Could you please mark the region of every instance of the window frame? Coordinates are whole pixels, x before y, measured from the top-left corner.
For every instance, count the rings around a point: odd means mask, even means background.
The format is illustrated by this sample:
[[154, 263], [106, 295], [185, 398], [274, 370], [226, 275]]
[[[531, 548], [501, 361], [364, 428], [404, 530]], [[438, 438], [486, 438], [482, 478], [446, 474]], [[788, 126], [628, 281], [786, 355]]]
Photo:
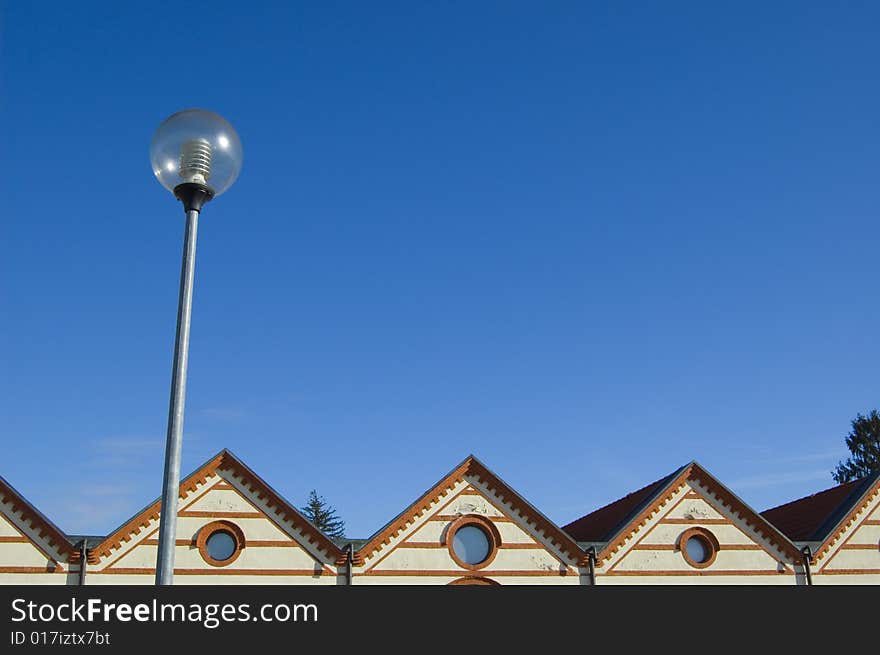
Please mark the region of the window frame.
[[[200, 528], [196, 536], [195, 543], [203, 560], [210, 565], [216, 567], [223, 567], [228, 566], [234, 562], [240, 555], [246, 544], [243, 532], [239, 526], [229, 521], [223, 520], [219, 520], [206, 524]], [[208, 552], [207, 543], [211, 536], [218, 532], [225, 532], [231, 536], [235, 542], [235, 550], [229, 558], [222, 560], [218, 560], [212, 557]]]
[[[497, 528], [489, 518], [474, 514], [467, 514], [461, 516], [452, 522], [448, 527], [445, 534], [445, 544], [452, 559], [460, 567], [467, 570], [479, 570], [488, 566], [495, 558], [502, 543], [501, 537]], [[461, 559], [455, 551], [454, 546], [454, 539], [456, 532], [465, 527], [476, 527], [484, 533], [489, 543], [489, 551], [486, 557], [480, 562], [476, 564], [469, 564]]]
[[[702, 527], [694, 527], [686, 530], [680, 535], [678, 542], [678, 547], [684, 559], [691, 567], [699, 569], [705, 569], [713, 564], [720, 549], [719, 542], [712, 532]], [[696, 538], [702, 541], [709, 552], [709, 556], [705, 562], [698, 562], [691, 557], [687, 550], [687, 542], [692, 538]]]

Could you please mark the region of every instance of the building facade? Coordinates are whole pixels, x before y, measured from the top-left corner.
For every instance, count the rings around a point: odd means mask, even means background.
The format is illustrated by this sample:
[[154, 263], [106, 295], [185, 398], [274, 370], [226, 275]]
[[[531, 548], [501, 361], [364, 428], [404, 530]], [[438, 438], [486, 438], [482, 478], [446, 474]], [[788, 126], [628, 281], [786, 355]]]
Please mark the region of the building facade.
[[[828, 489], [758, 514], [695, 461], [656, 481], [563, 527], [555, 524], [472, 455], [467, 458], [367, 540], [331, 540], [231, 452], [224, 450], [184, 479], [180, 485], [175, 552], [175, 584], [416, 585], [449, 584], [516, 585], [724, 584], [880, 584], [880, 474]], [[110, 585], [115, 584], [155, 584], [160, 504], [158, 499], [107, 536], [87, 537], [65, 534], [4, 479], [0, 477], [0, 584]]]

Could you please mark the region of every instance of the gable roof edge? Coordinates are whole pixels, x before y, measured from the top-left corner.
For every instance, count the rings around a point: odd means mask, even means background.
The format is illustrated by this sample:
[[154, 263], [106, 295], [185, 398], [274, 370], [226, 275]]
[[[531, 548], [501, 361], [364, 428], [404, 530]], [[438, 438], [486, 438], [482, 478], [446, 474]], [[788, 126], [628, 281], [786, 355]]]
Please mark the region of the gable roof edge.
[[69, 560], [74, 548], [67, 534], [51, 521], [4, 478], [0, 475], [0, 500], [7, 497], [11, 498], [13, 509], [20, 506], [22, 510], [22, 520], [34, 530], [39, 538], [48, 537], [47, 541], [49, 546], [54, 546], [61, 555]]
[[[826, 555], [833, 544], [839, 537], [854, 521], [856, 515], [864, 509], [875, 495], [880, 492], [880, 470], [867, 477], [860, 493], [851, 494], [841, 505], [854, 496], [849, 509], [834, 525], [825, 537], [820, 540], [820, 545], [816, 548], [812, 558], [814, 562]], [[825, 523], [831, 520], [831, 515]]]

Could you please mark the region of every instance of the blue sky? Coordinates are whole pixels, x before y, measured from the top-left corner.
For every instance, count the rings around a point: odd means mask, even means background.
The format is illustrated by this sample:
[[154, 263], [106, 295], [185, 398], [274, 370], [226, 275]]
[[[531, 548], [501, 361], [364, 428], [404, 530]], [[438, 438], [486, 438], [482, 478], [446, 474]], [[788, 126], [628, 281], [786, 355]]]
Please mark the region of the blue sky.
[[339, 511], [354, 538], [372, 534], [471, 452], [558, 524], [566, 523], [695, 459], [759, 511], [833, 485], [830, 471], [848, 454], [843, 440], [855, 415], [878, 407], [878, 222], [880, 8], [874, 3], [527, 3], [519, 2], [281, 3], [4, 3], [2, 13], [2, 195], [0, 199], [0, 415], [3, 476], [69, 533], [105, 534], [160, 494], [184, 216], [180, 205], [151, 175], [147, 148], [158, 123], [180, 108], [203, 107], [220, 113], [238, 129], [245, 150], [241, 177], [227, 193], [205, 207], [200, 224], [183, 452], [184, 474], [226, 446], [296, 506], [315, 488]]

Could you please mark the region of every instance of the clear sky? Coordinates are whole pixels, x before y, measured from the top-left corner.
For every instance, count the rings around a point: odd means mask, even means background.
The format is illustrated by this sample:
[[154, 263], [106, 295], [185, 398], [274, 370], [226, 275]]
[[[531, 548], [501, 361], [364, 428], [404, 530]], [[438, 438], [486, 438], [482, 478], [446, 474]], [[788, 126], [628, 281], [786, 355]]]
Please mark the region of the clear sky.
[[471, 452], [558, 524], [565, 524], [695, 459], [759, 511], [831, 486], [852, 418], [880, 406], [878, 280], [880, 181], [880, 5], [874, 2], [247, 2], [4, 2], [2, 11], [2, 196], [0, 200], [0, 473], [65, 531], [103, 535], [160, 495], [184, 219], [182, 207], [151, 175], [147, 148], [156, 126], [171, 113], [192, 106], [218, 111], [238, 129], [245, 150], [241, 177], [227, 193], [206, 206], [200, 222], [182, 468], [185, 475], [225, 446], [299, 507], [313, 487], [337, 509], [353, 538], [371, 535]]

